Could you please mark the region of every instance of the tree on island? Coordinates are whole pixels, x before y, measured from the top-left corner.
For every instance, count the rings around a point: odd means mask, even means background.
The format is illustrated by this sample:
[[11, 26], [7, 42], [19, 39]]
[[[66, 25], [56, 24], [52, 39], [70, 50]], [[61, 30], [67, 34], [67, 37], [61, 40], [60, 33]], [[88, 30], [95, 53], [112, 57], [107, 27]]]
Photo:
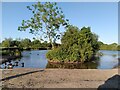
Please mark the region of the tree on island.
[[70, 26], [67, 30], [62, 37], [61, 41], [62, 43], [60, 47], [54, 50], [49, 51], [46, 56], [48, 56], [46, 57], [50, 60], [56, 61], [60, 62], [58, 61], [69, 62], [82, 62], [82, 63], [86, 61], [90, 61], [94, 56], [99, 49], [98, 36], [96, 34], [92, 33], [89, 27], [88, 28], [84, 27], [80, 30], [79, 28], [72, 26]]
[[42, 32], [42, 36], [44, 36], [44, 38], [47, 38], [52, 46], [52, 48], [54, 48], [54, 44], [57, 39], [60, 39], [60, 35], [59, 30], [60, 26], [64, 26], [67, 27], [68, 25], [68, 19], [65, 19], [65, 15], [64, 15], [62, 10], [57, 5], [57, 3], [51, 2], [47, 2], [43, 3], [37, 2], [39, 3], [34, 4], [31, 6], [27, 6], [28, 9], [33, 13], [33, 17], [28, 20], [25, 21], [25, 20], [22, 21], [22, 25], [18, 27], [18, 30], [23, 31], [27, 31], [25, 30], [29, 29], [29, 32], [36, 35], [40, 35]]

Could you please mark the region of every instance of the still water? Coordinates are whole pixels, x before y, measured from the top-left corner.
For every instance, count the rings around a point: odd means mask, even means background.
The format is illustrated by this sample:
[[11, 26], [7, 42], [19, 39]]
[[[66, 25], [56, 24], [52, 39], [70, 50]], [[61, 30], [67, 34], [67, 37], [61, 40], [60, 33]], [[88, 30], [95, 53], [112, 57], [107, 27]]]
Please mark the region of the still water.
[[[29, 51], [23, 51], [22, 53], [23, 57], [19, 59], [13, 60], [10, 62], [14, 65], [17, 61], [18, 62], [18, 66], [14, 66], [14, 68], [67, 68], [74, 69], [72, 68], [81, 69], [89, 69], [87, 68], [92, 69], [111, 69], [118, 65], [118, 58], [120, 55], [119, 56], [118, 51], [116, 51], [102, 50], [98, 51], [103, 53], [103, 56], [101, 56], [95, 60], [94, 61], [83, 64], [54, 64], [48, 63], [47, 59], [46, 58], [46, 53], [49, 51], [47, 50], [33, 50]], [[5, 64], [2, 64], [1, 67], [4, 68], [5, 66]], [[22, 67], [22, 63], [24, 63], [24, 67]], [[8, 61], [7, 64], [9, 63]]]

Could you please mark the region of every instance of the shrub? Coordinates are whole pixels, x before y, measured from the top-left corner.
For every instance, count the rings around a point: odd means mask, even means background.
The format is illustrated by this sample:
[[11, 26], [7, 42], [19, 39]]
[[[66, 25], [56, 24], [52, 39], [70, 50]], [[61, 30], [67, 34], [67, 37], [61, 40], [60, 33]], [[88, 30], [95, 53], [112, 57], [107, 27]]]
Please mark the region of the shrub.
[[62, 61], [66, 62], [70, 61], [74, 62], [72, 61], [76, 62], [75, 61], [81, 62], [90, 61], [91, 59], [96, 53], [99, 50], [98, 37], [96, 34], [92, 33], [89, 27], [87, 28], [83, 27], [80, 31], [77, 27], [70, 26], [67, 31], [66, 31], [62, 37], [61, 41], [62, 43], [60, 47], [51, 51], [50, 50], [47, 54], [47, 58], [49, 59]]

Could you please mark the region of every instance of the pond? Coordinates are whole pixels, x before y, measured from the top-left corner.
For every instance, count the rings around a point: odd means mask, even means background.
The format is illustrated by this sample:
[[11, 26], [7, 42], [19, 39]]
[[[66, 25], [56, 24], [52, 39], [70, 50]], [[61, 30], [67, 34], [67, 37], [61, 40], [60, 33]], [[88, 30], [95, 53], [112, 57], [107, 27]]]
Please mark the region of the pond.
[[[30, 51], [23, 51], [22, 53], [23, 57], [19, 58], [21, 59], [11, 60], [11, 63], [16, 66], [13, 67], [15, 68], [64, 68], [75, 69], [73, 68], [80, 69], [111, 69], [118, 65], [118, 58], [120, 55], [118, 55], [118, 51], [116, 51], [102, 50], [98, 51], [103, 53], [103, 56], [101, 56], [95, 60], [91, 62], [89, 62], [82, 64], [62, 64], [64, 63], [58, 64], [54, 64], [48, 63], [47, 59], [46, 58], [46, 52], [47, 54], [48, 50], [32, 50]], [[1, 68], [4, 68], [5, 66], [5, 63], [1, 65]], [[6, 64], [7, 65], [10, 63], [8, 62]], [[18, 65], [16, 65], [14, 64], [18, 63]], [[24, 66], [22, 66], [23, 64], [24, 62]]]

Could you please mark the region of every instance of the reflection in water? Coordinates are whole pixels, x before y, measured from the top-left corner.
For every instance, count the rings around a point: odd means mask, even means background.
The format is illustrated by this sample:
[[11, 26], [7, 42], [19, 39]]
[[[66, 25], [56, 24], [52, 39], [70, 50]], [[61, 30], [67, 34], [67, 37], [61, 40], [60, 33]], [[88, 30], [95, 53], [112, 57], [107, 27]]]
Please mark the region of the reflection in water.
[[2, 68], [8, 68], [8, 65], [12, 65], [14, 69], [15, 68], [63, 68], [76, 69], [74, 68], [79, 69], [109, 69], [113, 68], [118, 65], [118, 57], [120, 57], [118, 54], [118, 51], [101, 50], [99, 51], [103, 53], [103, 56], [100, 56], [100, 58], [96, 59], [91, 62], [87, 62], [83, 64], [64, 64], [62, 63], [58, 64], [48, 63], [47, 59], [46, 58], [46, 52], [47, 54], [48, 50], [32, 50], [30, 51], [23, 51], [22, 53], [23, 57], [13, 60], [11, 60], [1, 65], [0, 66]]
[[97, 63], [93, 63], [91, 64], [92, 63], [79, 64], [68, 64], [64, 63], [66, 64], [61, 63], [57, 64], [59, 63], [54, 64], [56, 63], [48, 63], [47, 66], [47, 68], [58, 68], [71, 69], [97, 69]]
[[113, 56], [105, 55], [99, 58], [101, 59], [98, 61], [98, 69], [105, 69], [103, 68], [109, 69], [114, 67], [118, 65], [118, 58], [117, 58]]
[[[47, 50], [33, 50], [29, 51], [23, 51], [22, 54], [23, 57], [19, 58], [21, 59], [11, 60], [11, 62], [13, 66], [13, 68], [46, 68], [47, 61], [46, 57], [45, 57], [47, 52], [49, 51]], [[5, 66], [8, 67], [9, 62], [6, 62], [6, 65], [4, 64], [1, 65], [1, 68], [4, 68]]]

